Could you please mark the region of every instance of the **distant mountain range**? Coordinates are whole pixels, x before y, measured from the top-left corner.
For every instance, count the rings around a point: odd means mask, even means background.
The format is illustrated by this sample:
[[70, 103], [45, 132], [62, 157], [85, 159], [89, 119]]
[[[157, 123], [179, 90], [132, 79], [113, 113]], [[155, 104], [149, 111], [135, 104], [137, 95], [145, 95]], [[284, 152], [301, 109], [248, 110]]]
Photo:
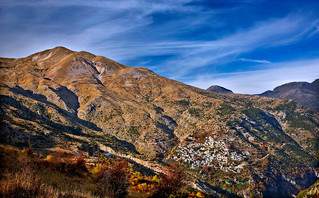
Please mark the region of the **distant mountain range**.
[[[190, 183], [197, 188], [217, 197], [248, 197], [253, 196], [276, 197], [291, 197], [312, 184], [317, 179], [314, 170], [318, 161], [314, 157], [318, 150], [319, 124], [319, 116], [317, 112], [310, 111], [291, 101], [275, 98], [270, 98], [253, 95], [229, 94], [219, 94], [187, 85], [161, 76], [146, 68], [126, 66], [107, 58], [82, 51], [78, 52], [61, 47], [57, 47], [17, 59], [0, 58], [0, 143], [24, 148], [28, 147], [29, 140], [33, 148], [47, 152], [58, 149], [64, 149], [73, 152], [81, 151], [91, 154], [97, 151], [109, 152], [115, 155], [128, 156], [151, 169], [167, 164], [180, 163], [189, 173]], [[224, 93], [232, 93], [228, 90], [215, 87], [211, 89]]]
[[267, 91], [261, 94], [258, 94], [261, 96], [275, 98], [280, 98], [291, 99], [299, 103], [308, 108], [316, 110], [319, 110], [319, 79], [317, 79], [311, 83], [305, 82], [292, 82], [284, 84], [273, 89], [273, 91]]
[[[257, 95], [265, 97], [276, 98], [291, 99], [307, 108], [319, 111], [319, 79], [317, 79], [311, 83], [305, 82], [292, 82], [281, 85], [275, 88], [271, 91], [269, 90], [263, 93]], [[217, 85], [213, 85], [206, 90], [211, 91], [218, 93], [225, 94], [229, 94], [233, 93], [232, 91], [223, 87]]]

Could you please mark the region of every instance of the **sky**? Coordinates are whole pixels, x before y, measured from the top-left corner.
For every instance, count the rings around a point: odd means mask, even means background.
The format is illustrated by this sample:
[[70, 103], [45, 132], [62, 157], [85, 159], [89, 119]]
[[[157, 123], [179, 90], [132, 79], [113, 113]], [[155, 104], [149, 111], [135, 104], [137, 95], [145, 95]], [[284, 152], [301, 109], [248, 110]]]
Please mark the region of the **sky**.
[[36, 52], [59, 46], [63, 46], [76, 51], [87, 51], [97, 55], [105, 56], [123, 64], [138, 67], [146, 67], [163, 76], [205, 89], [212, 85], [218, 85], [231, 89], [234, 93], [257, 94], [272, 89], [281, 84], [294, 81], [304, 81], [311, 82], [319, 77], [319, 0], [180, 0], [51, 0], [0, 0], [0, 57], [18, 58], [27, 56]]

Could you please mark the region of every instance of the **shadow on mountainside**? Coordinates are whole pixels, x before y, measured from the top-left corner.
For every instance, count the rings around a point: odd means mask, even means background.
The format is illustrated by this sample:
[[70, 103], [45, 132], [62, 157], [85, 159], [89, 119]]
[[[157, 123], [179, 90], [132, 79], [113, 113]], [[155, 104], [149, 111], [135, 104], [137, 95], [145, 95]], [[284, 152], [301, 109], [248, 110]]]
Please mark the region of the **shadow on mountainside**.
[[[102, 129], [97, 126], [93, 123], [79, 118], [77, 117], [76, 112], [69, 112], [46, 100], [48, 99], [43, 95], [38, 94], [34, 94], [32, 91], [26, 90], [18, 86], [9, 89], [12, 93], [18, 94], [33, 99], [37, 101], [45, 104], [51, 106], [57, 110], [58, 112], [67, 117], [72, 121], [84, 126], [90, 129], [98, 131], [102, 131]], [[77, 95], [75, 98], [73, 91], [70, 98], [66, 100], [70, 107], [77, 109], [79, 104], [70, 105], [71, 102], [76, 100], [77, 102]], [[61, 97], [65, 98], [67, 94], [65, 94], [66, 92], [70, 94], [71, 90], [65, 90], [65, 86], [62, 90], [58, 91], [60, 95], [64, 95]], [[14, 100], [13, 98], [10, 99]]]
[[[84, 135], [90, 137], [92, 136], [89, 134], [83, 134], [80, 126], [66, 126], [62, 124], [54, 122], [50, 120], [50, 115], [47, 115], [45, 105], [50, 106], [58, 111], [62, 115], [68, 118], [72, 122], [76, 125], [81, 125], [93, 130], [98, 131], [102, 131], [102, 129], [97, 126], [93, 123], [88, 121], [83, 120], [77, 117], [74, 117], [74, 113], [69, 112], [48, 101], [46, 97], [40, 94], [33, 94], [32, 91], [26, 90], [17, 86], [13, 88], [8, 89], [16, 94], [19, 94], [25, 97], [38, 101], [39, 103], [32, 104], [32, 110], [24, 105], [20, 102], [13, 98], [8, 96], [0, 95], [0, 110], [5, 113], [4, 109], [8, 109], [10, 105], [11, 106], [17, 109], [12, 111], [15, 117], [35, 122], [39, 122], [39, 121], [48, 126], [48, 129], [58, 134], [62, 132], [65, 132], [76, 135]], [[122, 149], [126, 151], [130, 151], [139, 154], [134, 145], [126, 141], [118, 139], [113, 135], [109, 142], [114, 142], [115, 145], [102, 141], [105, 144], [115, 149]], [[72, 98], [74, 99], [70, 99], [69, 102], [74, 101], [75, 97]], [[63, 93], [68, 92], [67, 90], [63, 89]], [[9, 117], [6, 116], [8, 121], [11, 122]]]
[[[67, 132], [78, 135], [81, 134], [81, 129], [73, 127], [67, 126], [53, 122], [47, 117], [44, 116], [46, 115], [39, 114], [32, 111], [28, 108], [23, 105], [18, 101], [8, 96], [5, 96], [1, 95], [0, 98], [2, 112], [7, 107], [11, 106], [17, 109], [11, 111], [14, 115], [15, 117], [35, 122], [39, 122], [39, 121], [47, 125], [53, 129], [59, 130]], [[40, 111], [45, 107], [41, 105], [37, 105], [37, 110]]]
[[49, 88], [59, 96], [64, 102], [68, 109], [70, 109], [73, 114], [77, 115], [77, 111], [80, 106], [79, 102], [78, 101], [78, 97], [75, 93], [63, 86], [61, 86], [56, 89], [54, 89], [50, 87]]
[[29, 146], [28, 142], [30, 142], [34, 148], [51, 148], [55, 145], [50, 137], [51, 136], [46, 135], [42, 133], [31, 133], [25, 132], [22, 130], [27, 129], [24, 125], [16, 123], [19, 128], [14, 129], [6, 123], [2, 121], [7, 120], [9, 119], [7, 118], [1, 117], [0, 124], [0, 143], [9, 144], [7, 145], [12, 145], [19, 148], [26, 148]]

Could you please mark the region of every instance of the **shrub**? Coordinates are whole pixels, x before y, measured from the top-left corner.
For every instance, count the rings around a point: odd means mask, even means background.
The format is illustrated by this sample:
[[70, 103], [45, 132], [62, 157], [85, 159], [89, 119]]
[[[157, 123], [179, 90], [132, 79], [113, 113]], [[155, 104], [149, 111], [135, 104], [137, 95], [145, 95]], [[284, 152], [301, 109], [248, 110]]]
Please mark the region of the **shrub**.
[[158, 175], [156, 175], [152, 177], [152, 181], [158, 183], [159, 181], [158, 177], [156, 176]]
[[32, 145], [30, 142], [30, 139], [28, 142], [28, 146], [30, 146], [26, 149], [22, 150], [22, 153], [24, 153], [29, 156], [32, 157], [33, 156], [33, 152]]
[[160, 182], [157, 190], [153, 195], [153, 197], [169, 197], [170, 195], [175, 193], [182, 189], [186, 184], [186, 175], [185, 170], [177, 165], [173, 164], [166, 172], [166, 173], [161, 175], [161, 179], [162, 178]]
[[98, 180], [101, 180], [103, 178], [105, 171], [106, 173], [107, 167], [105, 164], [101, 164], [103, 165], [97, 166], [93, 169], [94, 175]]
[[125, 161], [118, 161], [103, 170], [101, 168], [99, 175], [100, 175], [100, 179], [99, 183], [100, 193], [103, 195], [107, 195], [107, 196], [116, 198], [121, 197], [125, 197], [128, 193], [127, 189], [128, 189], [129, 184], [128, 171], [128, 163]]
[[78, 168], [85, 168], [86, 161], [83, 154], [82, 153], [81, 151], [78, 155], [78, 156], [75, 157], [74, 161], [74, 165]]
[[54, 157], [52, 155], [48, 155], [46, 158], [46, 161], [51, 162], [55, 161], [54, 160]]
[[78, 174], [85, 172], [87, 172], [86, 163], [84, 156], [81, 152], [76, 156], [74, 157], [70, 154], [63, 152], [65, 151], [58, 150], [60, 151], [56, 151], [53, 155], [48, 155], [45, 160], [46, 161], [40, 161], [38, 164], [45, 167], [49, 167], [58, 171], [67, 173]]

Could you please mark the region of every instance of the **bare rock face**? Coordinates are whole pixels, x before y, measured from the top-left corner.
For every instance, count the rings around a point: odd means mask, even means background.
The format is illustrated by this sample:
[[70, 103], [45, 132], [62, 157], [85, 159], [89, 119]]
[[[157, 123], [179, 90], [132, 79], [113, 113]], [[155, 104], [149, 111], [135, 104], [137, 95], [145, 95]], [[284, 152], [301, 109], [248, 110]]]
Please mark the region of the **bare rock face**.
[[318, 111], [319, 109], [319, 79], [318, 79], [311, 83], [305, 82], [293, 82], [282, 85], [277, 87], [272, 91], [267, 91], [259, 95], [262, 96], [274, 98], [278, 98], [291, 99], [301, 104], [305, 107]]
[[[207, 192], [214, 192], [231, 196], [235, 194], [244, 196], [279, 193], [283, 196], [290, 196], [313, 183], [314, 167], [317, 162], [314, 156], [317, 152], [319, 115], [302, 107], [293, 101], [255, 96], [228, 94], [233, 92], [215, 86], [214, 91], [227, 94], [220, 94], [196, 88], [158, 75], [148, 69], [126, 66], [104, 57], [85, 52], [77, 52], [61, 47], [36, 53], [27, 57], [18, 59], [0, 58], [0, 127], [0, 139], [1, 143], [24, 147], [29, 139], [35, 148], [42, 149], [62, 148], [72, 150], [84, 150], [91, 154], [100, 149], [122, 153], [138, 158], [166, 162], [177, 162], [197, 173], [193, 177], [205, 179]], [[281, 183], [285, 183], [286, 189], [280, 188]], [[232, 189], [231, 193], [222, 189]], [[315, 81], [313, 86], [319, 82]]]

